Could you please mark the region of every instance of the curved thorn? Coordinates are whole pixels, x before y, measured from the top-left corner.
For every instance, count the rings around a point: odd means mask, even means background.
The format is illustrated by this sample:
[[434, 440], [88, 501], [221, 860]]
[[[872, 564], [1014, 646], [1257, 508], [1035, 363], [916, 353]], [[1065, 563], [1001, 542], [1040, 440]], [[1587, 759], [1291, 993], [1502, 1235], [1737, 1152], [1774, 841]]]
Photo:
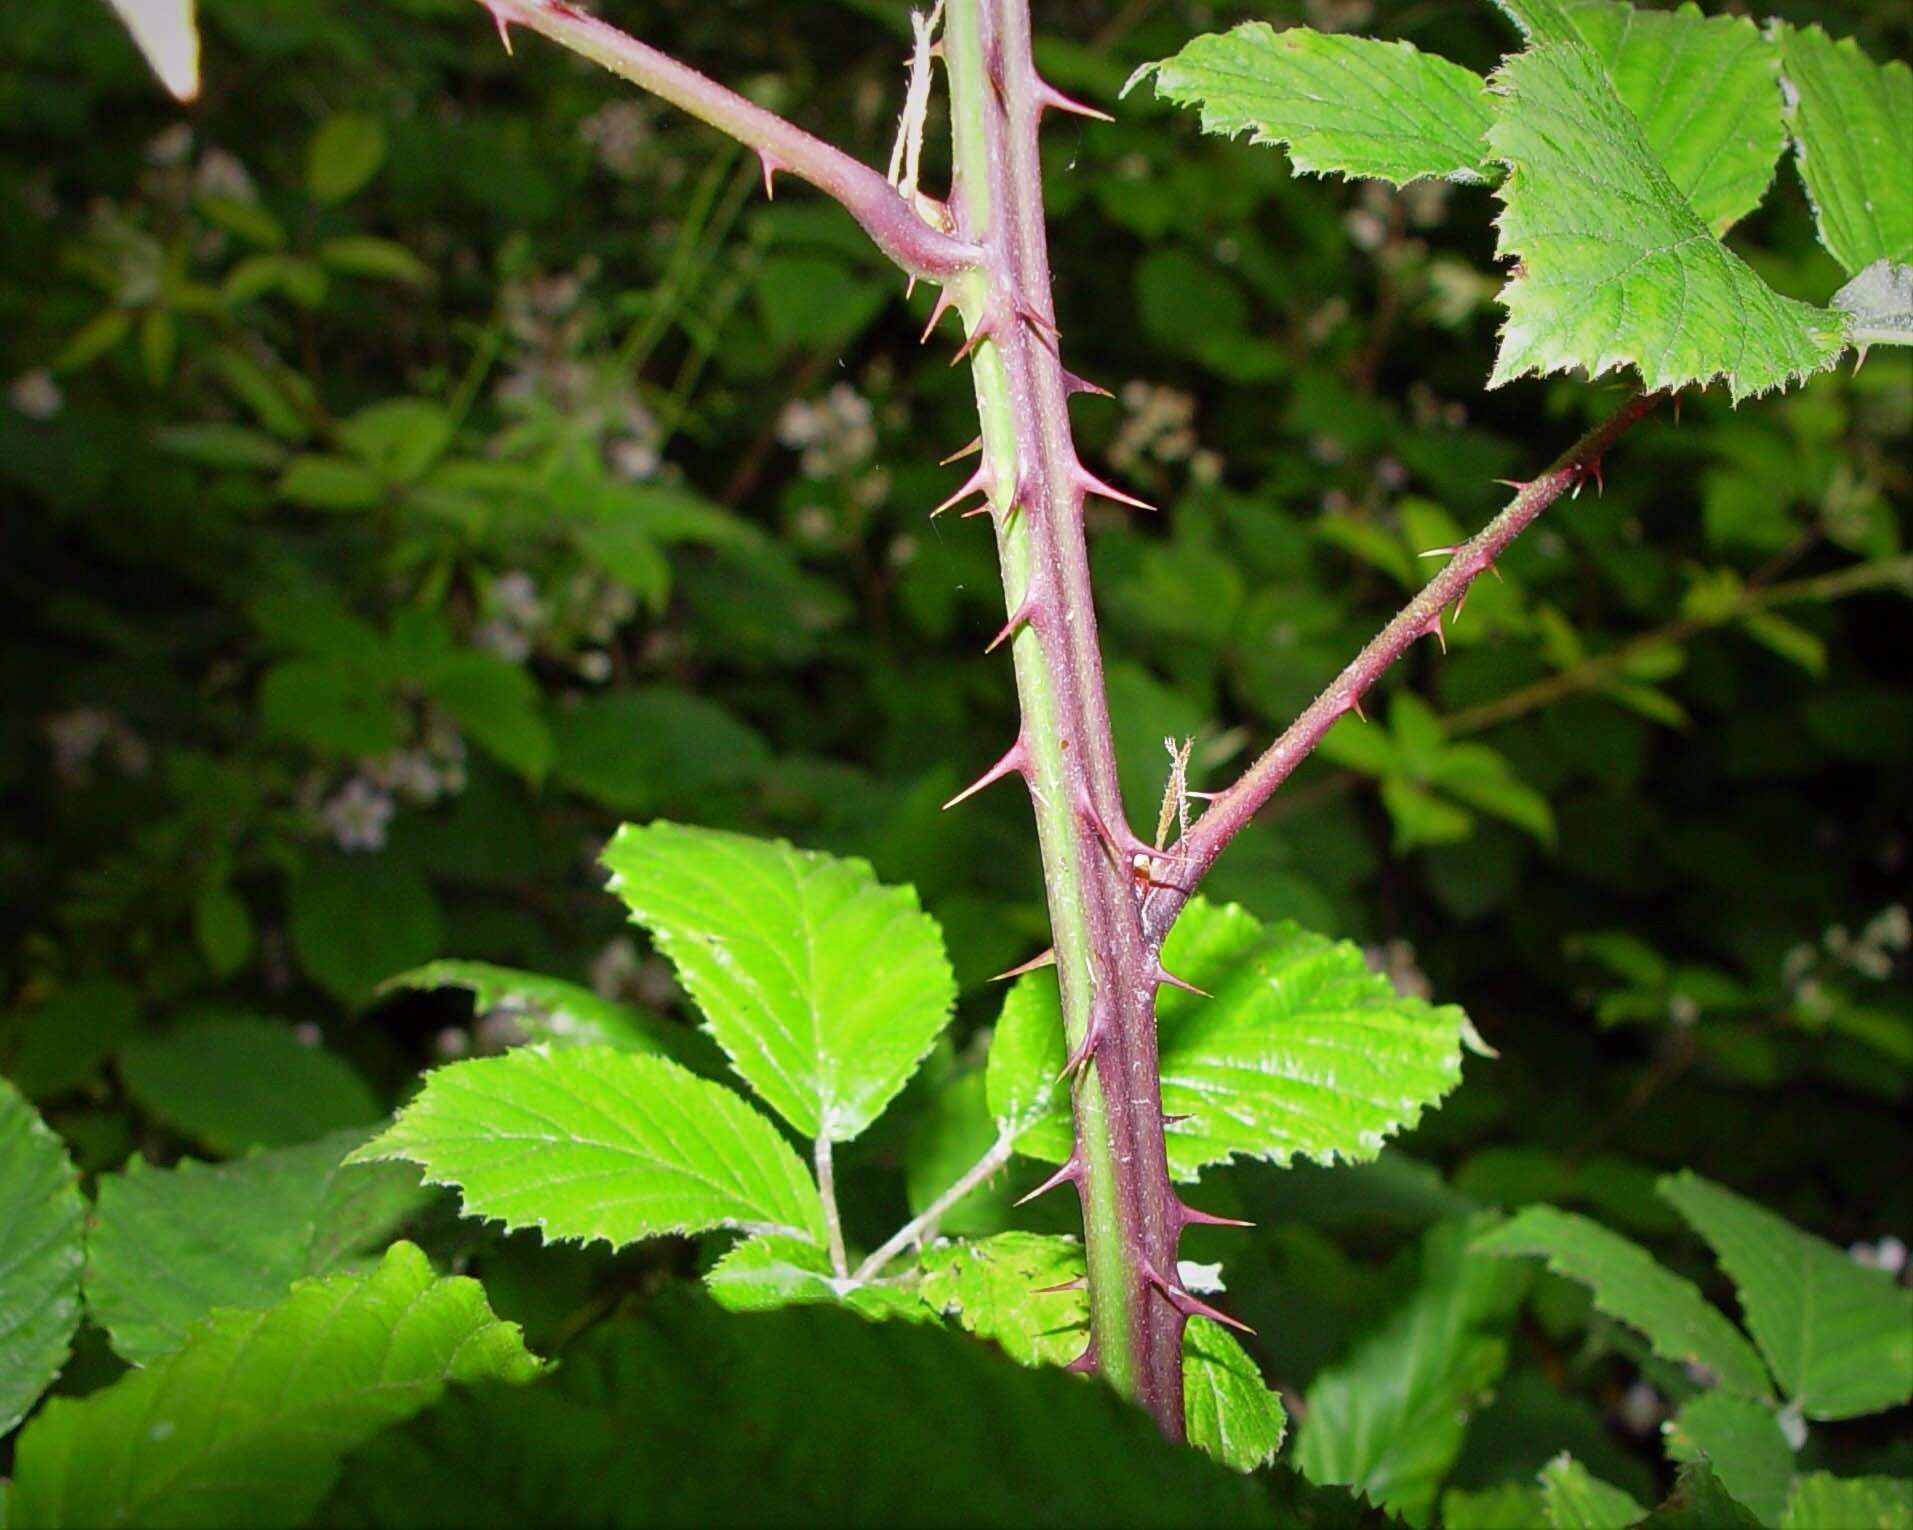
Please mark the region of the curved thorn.
[[1036, 331], [1053, 346], [1059, 344], [1061, 339], [1060, 329], [1053, 321], [1046, 318], [1029, 305], [1019, 305], [1016, 310], [1017, 317]]
[[983, 442], [980, 435], [969, 444], [940, 461], [938, 466], [948, 466], [980, 452], [983, 448]]
[[1099, 1368], [1093, 1339], [1083, 1353], [1062, 1368], [1067, 1372], [1082, 1374], [1096, 1374]]
[[775, 200], [774, 174], [786, 168], [767, 151], [759, 150], [758, 155], [762, 166], [763, 178], [767, 199]]
[[1112, 122], [1116, 120], [1112, 115], [1067, 95], [1046, 81], [1040, 81], [1037, 90], [1038, 101], [1042, 108], [1057, 110], [1101, 122]]
[[1058, 959], [1053, 946], [1026, 962], [991, 977], [988, 981], [993, 982], [1008, 981], [1035, 971], [1056, 965]]
[[1078, 464], [1076, 471], [1077, 481], [1084, 490], [1099, 497], [1146, 511], [1155, 511], [1155, 506], [1108, 483]]
[[1070, 1158], [1041, 1184], [1013, 1203], [1014, 1207], [1021, 1207], [1065, 1183], [1074, 1183], [1080, 1179], [1080, 1168], [1073, 1152]]
[[984, 650], [986, 654], [991, 653], [1013, 637], [1019, 629], [1033, 620], [1034, 610], [1032, 602], [1027, 598], [1019, 606]]
[[943, 805], [943, 812], [952, 809], [1009, 775], [1025, 772], [1028, 767], [1028, 757], [1020, 737], [1006, 753], [974, 782]]
[[1153, 979], [1157, 984], [1170, 986], [1203, 998], [1214, 998], [1213, 994], [1166, 970], [1158, 964], [1152, 975]]
[[505, 13], [487, 4], [486, 8], [490, 13], [495, 23], [500, 42], [508, 56], [513, 55], [514, 51], [509, 32], [509, 23]]
[[1063, 378], [1066, 390], [1070, 395], [1085, 394], [1105, 398], [1113, 398], [1114, 394], [1109, 390], [1077, 374], [1064, 369]]
[[992, 324], [987, 319], [979, 324], [975, 330], [969, 334], [950, 362], [951, 367], [956, 367], [966, 361], [985, 340], [991, 338]]
[[973, 509], [963, 511], [959, 519], [965, 519], [994, 514], [996, 508], [991, 499], [987, 498]]
[[978, 493], [989, 494], [991, 478], [986, 464], [980, 464], [961, 488], [930, 512], [932, 520]]
[[920, 338], [920, 344], [927, 344], [945, 314], [955, 306], [956, 300], [952, 292], [951, 285], [947, 284], [939, 290], [939, 295]]
[[1101, 1045], [1106, 1035], [1106, 1029], [1099, 1019], [1093, 1019], [1085, 1033], [1082, 1041], [1071, 1054], [1057, 1076], [1060, 1080], [1071, 1078], [1087, 1064]]

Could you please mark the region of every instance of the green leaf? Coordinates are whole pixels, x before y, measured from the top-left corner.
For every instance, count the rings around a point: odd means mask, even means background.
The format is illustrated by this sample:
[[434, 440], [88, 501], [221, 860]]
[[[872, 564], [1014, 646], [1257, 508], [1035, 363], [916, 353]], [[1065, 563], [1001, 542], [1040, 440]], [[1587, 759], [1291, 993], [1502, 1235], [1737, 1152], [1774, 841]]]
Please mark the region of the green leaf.
[[442, 945], [439, 905], [421, 876], [388, 857], [339, 854], [315, 857], [293, 880], [290, 890], [289, 924], [293, 947], [302, 968], [317, 984], [349, 1006], [363, 1006], [386, 978], [429, 960]]
[[1617, 95], [1598, 59], [1549, 0], [1503, 0], [1509, 10], [1543, 23], [1528, 51], [1508, 59], [1490, 84], [1504, 98], [1488, 136], [1493, 152], [1511, 172], [1501, 191], [1498, 253], [1519, 263], [1501, 295], [1509, 313], [1490, 387], [1521, 377], [1580, 368], [1591, 378], [1621, 367], [1635, 368], [1647, 389], [1677, 388], [1723, 376], [1735, 401], [1781, 387], [1831, 364], [1845, 346], [1845, 318], [1778, 295], [1715, 237], [1656, 156], [1636, 118]]
[[85, 1291], [90, 1318], [108, 1331], [114, 1350], [134, 1365], [145, 1365], [182, 1347], [190, 1328], [217, 1308], [263, 1309], [283, 1300], [294, 1282], [348, 1268], [383, 1245], [421, 1200], [416, 1172], [401, 1166], [345, 1167], [341, 1160], [366, 1134], [353, 1130], [216, 1166], [185, 1159], [170, 1169], [156, 1169], [136, 1157], [124, 1172], [101, 1176], [87, 1244]]
[[1479, 1491], [1450, 1488], [1443, 1492], [1440, 1502], [1439, 1522], [1444, 1530], [1531, 1530], [1545, 1522], [1540, 1490], [1525, 1483], [1509, 1482]]
[[340, 456], [308, 454], [294, 458], [279, 478], [276, 491], [286, 501], [306, 508], [330, 511], [357, 511], [376, 507], [384, 501], [385, 489], [377, 475], [355, 461]]
[[1736, 1285], [1745, 1320], [1786, 1396], [1813, 1419], [1850, 1419], [1913, 1400], [1913, 1293], [1897, 1286], [1885, 1272], [1860, 1266], [1835, 1247], [1792, 1226], [1785, 1219], [1689, 1172], [1663, 1178], [1658, 1190], [1711, 1246]]
[[469, 650], [452, 653], [433, 665], [421, 679], [428, 694], [482, 748], [533, 783], [541, 782], [552, 767], [555, 752], [553, 734], [543, 716], [538, 685], [522, 667], [492, 654]]
[[354, 113], [338, 113], [326, 120], [308, 145], [306, 176], [308, 193], [319, 202], [333, 204], [347, 200], [375, 175], [386, 157], [386, 136], [383, 124], [375, 117]]
[[986, 1069], [986, 1087], [988, 1106], [1000, 1130], [1012, 1137], [1018, 1150], [1032, 1157], [1058, 1162], [1068, 1157], [1073, 1141], [1067, 1082], [1061, 1074], [1066, 1057], [1056, 972], [1047, 968], [1018, 978], [1009, 990], [992, 1036]]
[[237, 973], [250, 960], [256, 942], [252, 916], [245, 902], [224, 883], [204, 886], [195, 901], [193, 917], [195, 941], [215, 977], [223, 981]]
[[205, 423], [162, 427], [154, 433], [154, 442], [160, 449], [202, 465], [223, 469], [270, 471], [282, 467], [288, 457], [285, 447], [270, 435], [243, 426], [221, 423]]
[[429, 287], [435, 279], [431, 268], [404, 246], [385, 239], [369, 236], [346, 236], [327, 241], [318, 248], [319, 259], [328, 267], [347, 275], [392, 281], [415, 288]]
[[[1389, 1135], [1410, 1127], [1460, 1080], [1461, 1010], [1402, 997], [1367, 965], [1358, 947], [1305, 932], [1291, 922], [1264, 926], [1240, 907], [1192, 900], [1171, 933], [1163, 953], [1166, 968], [1215, 996], [1209, 999], [1166, 989], [1157, 999], [1164, 1109], [1176, 1117], [1166, 1135], [1170, 1169], [1181, 1180], [1237, 1155], [1276, 1161], [1363, 1162], [1374, 1158]], [[1001, 1121], [1010, 1101], [1029, 1111], [1066, 1061], [1054, 977], [1039, 973], [1006, 1009], [991, 1050], [991, 1099]], [[1051, 1088], [1052, 1115], [1019, 1136], [1018, 1149], [1033, 1156], [1066, 1157], [1069, 1140], [1061, 1096]]]
[[1642, 1530], [1759, 1530], [1759, 1523], [1743, 1505], [1729, 1495], [1706, 1462], [1692, 1462], [1679, 1467], [1674, 1492], [1645, 1519], [1637, 1522]]
[[1248, 1482], [1161, 1438], [1145, 1415], [1107, 1389], [1046, 1369], [1019, 1369], [984, 1347], [904, 1324], [869, 1324], [847, 1313], [811, 1308], [739, 1318], [683, 1292], [667, 1292], [636, 1320], [602, 1324], [567, 1351], [564, 1366], [546, 1382], [520, 1392], [488, 1387], [454, 1394], [436, 1411], [370, 1444], [350, 1464], [326, 1522], [425, 1530], [528, 1524], [612, 1527], [706, 1524], [955, 1527], [1028, 1524], [1118, 1528], [1171, 1523], [1218, 1527], [1280, 1524], [1267, 1481]]
[[1821, 241], [1851, 276], [1882, 259], [1899, 263], [1913, 262], [1913, 198], [1906, 189], [1913, 184], [1913, 70], [1902, 60], [1876, 65], [1851, 38], [1834, 41], [1817, 25], [1802, 29], [1783, 25], [1779, 31], [1788, 106], [1787, 123], [1794, 140], [1799, 171], [1814, 209]]
[[827, 347], [840, 345], [862, 331], [890, 301], [885, 286], [857, 275], [840, 261], [810, 256], [778, 255], [761, 263], [754, 284], [759, 307], [772, 338], [782, 347]]
[[1637, 8], [1620, 0], [1565, 0], [1572, 22], [1604, 67], [1618, 96], [1638, 121], [1655, 158], [1707, 227], [1719, 235], [1758, 206], [1766, 193], [1785, 140], [1779, 83], [1780, 53], [1752, 22], [1743, 17], [1705, 17], [1691, 4], [1670, 12]]
[[341, 1457], [368, 1438], [437, 1401], [449, 1381], [527, 1381], [540, 1369], [514, 1327], [494, 1318], [476, 1281], [435, 1277], [419, 1249], [399, 1243], [370, 1274], [304, 1282], [268, 1312], [217, 1312], [193, 1330], [183, 1349], [80, 1400], [57, 1398], [22, 1432], [16, 1448], [12, 1510], [14, 1530], [68, 1526], [290, 1527], [304, 1522], [332, 1487]]
[[[937, 1244], [923, 1251], [922, 1301], [956, 1318], [966, 1330], [993, 1341], [1020, 1365], [1063, 1367], [1081, 1355], [1089, 1337], [1088, 1299], [1084, 1289], [1052, 1290], [1085, 1275], [1083, 1248], [1074, 1238], [1014, 1231], [971, 1242]], [[1185, 1329], [1185, 1425], [1189, 1442], [1239, 1470], [1252, 1471], [1273, 1461], [1287, 1427], [1280, 1397], [1269, 1388], [1255, 1362], [1222, 1326], [1198, 1317]]]
[[6, 1080], [0, 1078], [0, 1437], [4, 1437], [24, 1416], [66, 1363], [81, 1311], [82, 1232], [87, 1207], [78, 1190], [78, 1176], [60, 1140]]
[[1725, 1391], [1707, 1391], [1691, 1399], [1665, 1428], [1668, 1456], [1677, 1462], [1707, 1461], [1724, 1488], [1764, 1524], [1779, 1525], [1785, 1512], [1794, 1474], [1793, 1452], [1772, 1409], [1756, 1401]]
[[1506, 1329], [1527, 1285], [1526, 1275], [1469, 1250], [1470, 1223], [1438, 1223], [1423, 1240], [1418, 1281], [1406, 1301], [1355, 1345], [1346, 1358], [1318, 1373], [1309, 1387], [1296, 1449], [1296, 1463], [1314, 1482], [1347, 1484], [1413, 1522], [1426, 1522], [1441, 1483], [1460, 1452], [1469, 1416], [1506, 1366]]
[[596, 1046], [559, 1051], [530, 1048], [437, 1069], [389, 1128], [351, 1156], [354, 1162], [400, 1158], [422, 1165], [427, 1182], [458, 1187], [466, 1215], [501, 1220], [509, 1231], [535, 1225], [549, 1241], [604, 1239], [615, 1247], [649, 1237], [727, 1227], [790, 1233], [822, 1243], [822, 1205], [808, 1173], [784, 1138], [740, 1097], [665, 1060]]
[[254, 1147], [296, 1145], [344, 1127], [370, 1125], [382, 1112], [369, 1087], [344, 1061], [320, 1047], [304, 1045], [287, 1025], [243, 1015], [211, 1014], [187, 1021], [163, 1035], [141, 1038], [121, 1050], [118, 1067], [128, 1092], [154, 1117], [222, 1155], [236, 1155]]
[[400, 396], [365, 407], [337, 427], [338, 440], [352, 455], [383, 480], [407, 484], [421, 478], [442, 455], [451, 442], [455, 424], [444, 407], [430, 399]]
[[1565, 1453], [1552, 1459], [1540, 1472], [1544, 1513], [1550, 1530], [1629, 1530], [1645, 1517], [1648, 1511], [1623, 1490], [1592, 1476], [1584, 1465]]
[[273, 665], [262, 681], [259, 696], [260, 717], [267, 734], [298, 741], [325, 755], [354, 757], [379, 756], [397, 749], [400, 741], [392, 696], [342, 663], [299, 659]]
[[554, 717], [557, 779], [615, 812], [644, 818], [676, 805], [694, 805], [712, 793], [744, 785], [760, 776], [771, 757], [761, 735], [715, 704], [681, 692], [659, 688], [642, 688], [594, 698]]
[[740, 1075], [802, 1135], [847, 1142], [873, 1123], [914, 1072], [951, 1016], [956, 986], [937, 925], [921, 911], [914, 889], [880, 887], [867, 863], [796, 850], [788, 844], [666, 823], [623, 827], [604, 853], [613, 888], [667, 956]]
[[1825, 1472], [1814, 1472], [1796, 1478], [1780, 1530], [1913, 1530], [1913, 1481], [1882, 1476], [1841, 1478]]
[[388, 978], [380, 986], [380, 992], [458, 988], [470, 991], [480, 1016], [504, 1011], [532, 1041], [557, 1047], [606, 1046], [626, 1052], [668, 1054], [671, 1050], [657, 1034], [665, 1024], [659, 1018], [602, 996], [579, 984], [478, 961], [438, 960]]
[[1655, 1353], [1673, 1363], [1703, 1365], [1722, 1386], [1761, 1400], [1772, 1396], [1765, 1366], [1742, 1334], [1688, 1282], [1659, 1265], [1642, 1247], [1585, 1217], [1546, 1206], [1529, 1207], [1477, 1243], [1480, 1252], [1505, 1256], [1528, 1255], [1544, 1257], [1552, 1271], [1589, 1286], [1598, 1309], [1644, 1333]]
[[859, 1284], [834, 1277], [826, 1252], [814, 1243], [775, 1234], [756, 1236], [731, 1248], [704, 1276], [705, 1285], [716, 1302], [730, 1312], [759, 1312], [800, 1305], [842, 1305], [873, 1319], [892, 1317], [932, 1322], [933, 1314], [911, 1286]]
[[106, 979], [82, 979], [55, 990], [39, 1007], [14, 1017], [12, 1039], [6, 1054], [4, 1076], [29, 1099], [40, 1100], [81, 1088], [92, 1080], [106, 1061], [138, 1028], [140, 1013], [139, 995], [126, 985]]
[[1484, 81], [1470, 71], [1403, 42], [1385, 42], [1294, 27], [1277, 32], [1265, 22], [1248, 22], [1225, 34], [1198, 36], [1174, 57], [1150, 67], [1158, 96], [1181, 106], [1199, 106], [1203, 131], [1232, 137], [1250, 131], [1253, 143], [1286, 143], [1297, 172], [1382, 178], [1400, 185], [1426, 177], [1475, 182], [1491, 179], [1483, 138], [1492, 117]]

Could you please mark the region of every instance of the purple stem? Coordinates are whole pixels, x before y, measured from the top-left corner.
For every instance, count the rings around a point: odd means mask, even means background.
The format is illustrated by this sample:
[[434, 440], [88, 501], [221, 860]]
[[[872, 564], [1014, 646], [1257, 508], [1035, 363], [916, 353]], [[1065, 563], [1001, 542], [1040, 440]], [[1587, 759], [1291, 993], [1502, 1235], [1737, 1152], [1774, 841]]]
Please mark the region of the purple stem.
[[1167, 884], [1158, 887], [1146, 910], [1146, 925], [1157, 938], [1167, 933], [1200, 879], [1232, 840], [1346, 713], [1359, 712], [1363, 696], [1417, 640], [1441, 637], [1441, 617], [1448, 606], [1463, 599], [1475, 580], [1491, 569], [1504, 549], [1563, 494], [1599, 472], [1601, 460], [1617, 439], [1660, 404], [1666, 394], [1636, 394], [1564, 452], [1547, 471], [1521, 487], [1512, 502], [1474, 538], [1454, 549], [1444, 569], [1366, 646], [1358, 656], [1232, 786], [1215, 797], [1200, 818], [1168, 852]]

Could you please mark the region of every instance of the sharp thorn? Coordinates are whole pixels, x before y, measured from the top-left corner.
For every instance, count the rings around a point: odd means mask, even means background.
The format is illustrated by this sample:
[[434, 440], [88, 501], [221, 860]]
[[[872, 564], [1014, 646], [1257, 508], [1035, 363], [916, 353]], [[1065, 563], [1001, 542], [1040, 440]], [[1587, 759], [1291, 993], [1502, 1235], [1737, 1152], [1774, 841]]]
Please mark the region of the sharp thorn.
[[1029, 760], [1020, 737], [1005, 754], [973, 783], [943, 805], [943, 811], [949, 811], [1007, 776], [1025, 771]]
[[1039, 313], [1032, 307], [1025, 305], [1016, 309], [1018, 318], [1035, 330], [1053, 346], [1060, 343], [1061, 333], [1056, 324]]
[[981, 503], [972, 509], [962, 512], [960, 519], [966, 519], [993, 514], [995, 510], [994, 504], [987, 498]]
[[948, 466], [980, 452], [983, 448], [983, 442], [980, 435], [969, 444], [940, 461], [939, 466]]
[[1040, 1288], [1033, 1288], [1030, 1294], [1039, 1295], [1056, 1294], [1087, 1289], [1086, 1277], [1078, 1276], [1066, 1281]]
[[1114, 394], [1109, 390], [1076, 374], [1065, 369], [1062, 374], [1066, 390], [1070, 395], [1085, 394], [1105, 398], [1113, 398]]
[[1441, 618], [1441, 614], [1438, 610], [1431, 619], [1424, 634], [1437, 638], [1444, 656], [1448, 649], [1445, 633]]
[[1253, 1327], [1180, 1288], [1176, 1288], [1168, 1295], [1171, 1302], [1187, 1317], [1200, 1316], [1246, 1334], [1255, 1335]]
[[1362, 706], [1361, 700], [1359, 696], [1351, 698], [1349, 707], [1362, 723], [1366, 724], [1368, 720]]
[[984, 650], [986, 654], [993, 652], [1014, 636], [1021, 627], [1032, 620], [1034, 611], [1030, 602], [1026, 599], [1010, 617]]
[[978, 325], [974, 332], [968, 335], [962, 345], [953, 357], [950, 364], [953, 368], [965, 362], [985, 340], [990, 338], [991, 326], [987, 320]]
[[514, 55], [514, 50], [509, 31], [509, 21], [503, 12], [488, 5], [487, 7], [493, 18], [501, 44], [508, 56]]
[[1440, 557], [1451, 557], [1463, 550], [1461, 544], [1452, 546], [1442, 546], [1429, 549], [1419, 552], [1418, 557], [1425, 559]]
[[1493, 482], [1499, 485], [1511, 488], [1518, 493], [1527, 491], [1531, 486], [1530, 481], [1525, 481], [1506, 479], [1494, 479]]
[[1014, 1207], [1021, 1207], [1065, 1183], [1076, 1182], [1080, 1176], [1078, 1161], [1073, 1153], [1069, 1159], [1037, 1187], [1013, 1203]]
[[1214, 998], [1213, 994], [1168, 971], [1158, 964], [1152, 975], [1157, 984], [1170, 986], [1203, 998]]
[[1101, 1045], [1107, 1033], [1106, 1027], [1099, 1010], [1092, 1018], [1081, 1042], [1071, 1054], [1058, 1074], [1059, 1079], [1070, 1078], [1087, 1064]]
[[981, 463], [961, 488], [930, 512], [932, 520], [978, 493], [989, 494], [990, 476], [986, 465]]
[[1212, 802], [1218, 799], [1222, 794], [1217, 792], [1203, 791], [1192, 789], [1185, 789], [1185, 795], [1194, 800]]
[[775, 200], [774, 174], [785, 168], [768, 152], [759, 149], [758, 153], [762, 167], [764, 183], [767, 199]]
[[1045, 109], [1054, 109], [1100, 122], [1115, 122], [1113, 116], [1067, 95], [1043, 80], [1039, 84], [1037, 94], [1040, 105]]
[[1099, 497], [1146, 511], [1154, 511], [1157, 507], [1147, 502], [1113, 486], [1090, 472], [1079, 464], [1076, 471], [1078, 483], [1086, 492]]
[[1056, 953], [1053, 947], [1026, 962], [993, 976], [989, 981], [994, 982], [1009, 981], [1024, 975], [1056, 965]]
[[1083, 1353], [1063, 1367], [1066, 1372], [1095, 1375], [1099, 1368], [1093, 1340]]
[[1597, 457], [1588, 464], [1585, 470], [1586, 474], [1595, 480], [1597, 488], [1597, 496], [1604, 497], [1604, 483], [1602, 458]]
[[1237, 1228], [1250, 1228], [1256, 1225], [1251, 1221], [1207, 1212], [1184, 1203], [1179, 1203], [1179, 1217], [1184, 1225], [1201, 1225]]
[[945, 314], [955, 306], [955, 299], [949, 285], [940, 289], [938, 297], [920, 338], [920, 344], [927, 344]]

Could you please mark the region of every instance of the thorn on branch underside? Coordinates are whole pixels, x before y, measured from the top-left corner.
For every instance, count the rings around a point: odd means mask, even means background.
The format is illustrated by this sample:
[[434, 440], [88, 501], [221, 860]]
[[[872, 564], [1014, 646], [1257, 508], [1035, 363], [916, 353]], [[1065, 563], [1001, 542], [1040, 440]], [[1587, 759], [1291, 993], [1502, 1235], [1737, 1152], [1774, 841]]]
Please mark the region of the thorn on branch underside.
[[510, 56], [514, 55], [514, 50], [510, 35], [508, 18], [502, 11], [487, 3], [486, 8], [493, 18], [499, 38], [505, 52]]
[[767, 200], [775, 200], [774, 175], [787, 168], [770, 153], [760, 148], [757, 152], [762, 167], [763, 179]]
[[1115, 122], [1112, 115], [1069, 96], [1046, 81], [1039, 81], [1037, 93], [1040, 108], [1057, 110], [1101, 122]]
[[1078, 1183], [1082, 1175], [1077, 1157], [1072, 1153], [1069, 1159], [1038, 1186], [1013, 1203], [1015, 1207], [1021, 1207], [1066, 1183]]
[[1059, 1079], [1071, 1078], [1091, 1060], [1109, 1036], [1111, 1027], [1102, 1008], [1093, 1006], [1091, 1017], [1082, 1040], [1068, 1058], [1058, 1075]]
[[974, 782], [943, 805], [943, 811], [948, 811], [1012, 774], [1026, 774], [1029, 767], [1029, 757], [1020, 736], [1007, 752]]
[[920, 344], [927, 344], [942, 319], [956, 304], [951, 285], [946, 284], [939, 291], [938, 297], [920, 338]]
[[1034, 620], [1036, 606], [1031, 599], [1026, 598], [984, 649], [988, 655], [1013, 638], [1020, 629]]
[[991, 977], [989, 982], [1000, 982], [1009, 981], [1035, 971], [1056, 965], [1057, 959], [1056, 953], [1053, 947], [1040, 953], [1035, 957], [1019, 965]]
[[1065, 368], [1062, 375], [1067, 393], [1074, 395], [1084, 394], [1104, 398], [1113, 398], [1114, 394], [1109, 390]]
[[954, 493], [929, 513], [932, 520], [981, 492], [987, 497], [991, 491], [993, 480], [987, 464], [979, 464], [968, 480]]
[[1186, 1317], [1200, 1316], [1251, 1335], [1256, 1331], [1251, 1326], [1198, 1298], [1175, 1282], [1168, 1280], [1150, 1264], [1145, 1263], [1142, 1268], [1146, 1279], [1158, 1290]]
[[984, 443], [980, 435], [970, 443], [940, 461], [938, 466], [948, 466], [965, 459], [982, 451]]
[[993, 324], [987, 317], [968, 335], [951, 360], [950, 365], [954, 368], [969, 359], [984, 341], [992, 338]]
[[1203, 998], [1214, 998], [1213, 994], [1174, 974], [1158, 964], [1151, 974], [1153, 981], [1158, 985], [1166, 985]]
[[1098, 497], [1146, 511], [1156, 511], [1155, 506], [1108, 483], [1078, 463], [1075, 470], [1076, 482], [1083, 491]]

